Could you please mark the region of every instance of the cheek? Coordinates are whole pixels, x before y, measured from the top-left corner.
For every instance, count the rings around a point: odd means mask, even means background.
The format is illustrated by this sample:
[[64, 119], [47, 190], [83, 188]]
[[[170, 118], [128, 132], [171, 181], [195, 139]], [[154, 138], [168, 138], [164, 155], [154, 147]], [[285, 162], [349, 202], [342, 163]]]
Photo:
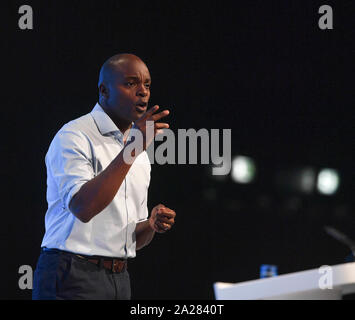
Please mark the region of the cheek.
[[118, 92], [119, 96], [119, 99], [123, 102], [133, 102], [134, 100], [134, 95], [133, 91], [129, 90], [125, 90], [123, 89]]
[[133, 105], [135, 101], [134, 96], [129, 93], [127, 93], [123, 95], [119, 98], [121, 98], [121, 102], [125, 104], [127, 105], [125, 106], [131, 106]]
[[109, 99], [108, 100], [111, 105], [118, 105], [120, 100], [119, 98], [119, 94], [115, 91], [111, 91], [109, 97]]
[[130, 92], [126, 92], [125, 90], [119, 90], [115, 92], [110, 96], [110, 98], [111, 102], [115, 105], [123, 107], [126, 107], [131, 106], [134, 101], [132, 96]]

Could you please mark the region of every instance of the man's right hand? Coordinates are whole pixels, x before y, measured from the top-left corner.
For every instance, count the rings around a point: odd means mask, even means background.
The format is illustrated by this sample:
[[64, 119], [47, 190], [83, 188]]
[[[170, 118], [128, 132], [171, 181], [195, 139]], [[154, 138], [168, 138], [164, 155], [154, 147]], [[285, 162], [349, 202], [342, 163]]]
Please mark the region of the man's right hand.
[[[146, 112], [139, 120], [135, 121], [135, 124], [141, 132], [143, 136], [143, 150], [146, 150], [154, 139], [156, 135], [162, 132], [162, 129], [169, 128], [169, 124], [165, 123], [161, 123], [155, 122], [166, 116], [170, 114], [169, 110], [165, 110], [161, 112], [154, 114], [159, 108], [158, 104], [146, 111]], [[151, 132], [153, 134], [148, 134]]]

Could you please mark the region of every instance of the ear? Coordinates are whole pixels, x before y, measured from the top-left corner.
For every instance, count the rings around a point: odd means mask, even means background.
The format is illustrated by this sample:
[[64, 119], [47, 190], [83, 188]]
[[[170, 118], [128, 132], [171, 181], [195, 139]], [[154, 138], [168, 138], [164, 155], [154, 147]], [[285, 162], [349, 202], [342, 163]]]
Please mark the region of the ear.
[[103, 98], [108, 99], [109, 97], [109, 91], [107, 87], [106, 87], [104, 83], [101, 83], [99, 86], [99, 93], [100, 97], [105, 97]]

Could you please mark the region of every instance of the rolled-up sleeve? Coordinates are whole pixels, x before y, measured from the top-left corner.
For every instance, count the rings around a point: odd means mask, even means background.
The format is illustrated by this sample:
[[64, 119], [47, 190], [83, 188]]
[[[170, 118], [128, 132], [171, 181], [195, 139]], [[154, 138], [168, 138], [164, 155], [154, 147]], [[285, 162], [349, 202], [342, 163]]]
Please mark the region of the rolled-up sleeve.
[[74, 195], [78, 192], [83, 185], [94, 177], [94, 172], [92, 162], [92, 158], [90, 144], [87, 138], [79, 131], [62, 130], [57, 133], [51, 144], [45, 159], [47, 170], [56, 186], [58, 191], [58, 195], [60, 198], [65, 209], [69, 210], [69, 204]]

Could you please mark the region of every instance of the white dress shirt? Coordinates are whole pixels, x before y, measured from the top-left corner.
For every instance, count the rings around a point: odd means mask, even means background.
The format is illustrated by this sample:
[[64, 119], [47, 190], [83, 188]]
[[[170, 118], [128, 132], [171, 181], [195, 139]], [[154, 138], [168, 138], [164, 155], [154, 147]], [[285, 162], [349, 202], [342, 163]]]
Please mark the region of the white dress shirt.
[[47, 196], [48, 208], [45, 218], [45, 233], [41, 247], [55, 248], [80, 254], [127, 258], [135, 257], [136, 251], [135, 227], [137, 222], [148, 219], [147, 197], [151, 168], [148, 156], [146, 152], [141, 153], [133, 163], [112, 202], [102, 211], [86, 223], [81, 222], [68, 208], [70, 201], [84, 184], [99, 174], [107, 167], [123, 148], [123, 135], [111, 119], [104, 111], [98, 103], [93, 110], [89, 113], [64, 125], [57, 133], [51, 143], [45, 158], [47, 170]]

